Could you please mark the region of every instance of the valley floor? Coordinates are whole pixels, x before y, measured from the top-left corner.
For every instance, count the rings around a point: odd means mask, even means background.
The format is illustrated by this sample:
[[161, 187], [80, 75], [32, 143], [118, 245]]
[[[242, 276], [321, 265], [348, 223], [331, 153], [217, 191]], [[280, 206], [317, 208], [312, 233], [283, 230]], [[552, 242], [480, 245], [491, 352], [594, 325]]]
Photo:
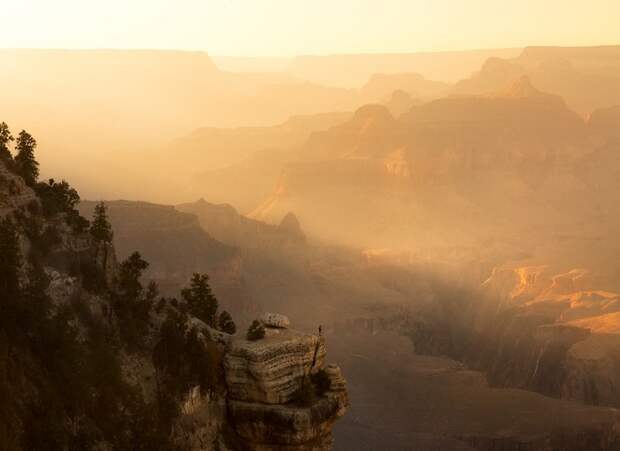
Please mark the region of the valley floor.
[[447, 358], [416, 355], [409, 339], [390, 333], [352, 335], [331, 335], [328, 339], [331, 359], [339, 362], [348, 380], [351, 403], [350, 411], [335, 427], [335, 450], [417, 450], [421, 451], [502, 450], [616, 450], [618, 445], [613, 429], [620, 416], [616, 409], [586, 406], [576, 403], [549, 398], [539, 394], [523, 390], [490, 388], [483, 373], [466, 369], [462, 364]]

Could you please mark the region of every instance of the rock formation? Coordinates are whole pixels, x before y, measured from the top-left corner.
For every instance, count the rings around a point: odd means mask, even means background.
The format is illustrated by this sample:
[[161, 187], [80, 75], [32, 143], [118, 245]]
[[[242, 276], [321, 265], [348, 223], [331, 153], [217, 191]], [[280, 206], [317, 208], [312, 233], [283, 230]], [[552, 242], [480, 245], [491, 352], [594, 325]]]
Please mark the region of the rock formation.
[[[264, 318], [266, 337], [256, 341], [250, 341], [240, 338], [232, 338], [226, 352], [224, 362], [226, 380], [228, 409], [231, 425], [241, 444], [241, 449], [256, 450], [290, 450], [319, 451], [331, 449], [332, 440], [331, 429], [334, 422], [344, 414], [348, 401], [345, 381], [338, 367], [334, 365], [325, 365], [326, 350], [324, 337], [298, 332], [287, 328], [288, 320], [284, 317], [271, 314]], [[323, 376], [327, 385], [319, 389], [315, 385], [314, 379]]]
[[[254, 450], [321, 451], [331, 449], [333, 424], [345, 411], [348, 402], [346, 384], [338, 367], [325, 365], [325, 338], [288, 329], [290, 319], [277, 313], [265, 314], [262, 319], [267, 331], [265, 338], [251, 342], [207, 326], [203, 321], [179, 308], [179, 300], [158, 295], [157, 288], [143, 286], [139, 279], [147, 262], [133, 256], [118, 264], [114, 244], [97, 240], [73, 206], [49, 215], [51, 200], [37, 195], [49, 186], [42, 182], [32, 189], [0, 162], [0, 214], [3, 249], [9, 250], [2, 281], [0, 288], [4, 321], [0, 324], [4, 339], [23, 354], [28, 371], [23, 371], [22, 361], [3, 352], [0, 363], [18, 374], [13, 380], [0, 375], [0, 382], [10, 406], [25, 406], [0, 419], [0, 448], [9, 450], [48, 449], [43, 445], [20, 447], [14, 443], [35, 438], [46, 443], [52, 439], [49, 430], [59, 437], [80, 437], [79, 449], [132, 449], [138, 441], [148, 450], [160, 445], [192, 451], [233, 450]], [[134, 223], [120, 228], [115, 236], [129, 244], [130, 233], [150, 218], [152, 226], [142, 232], [155, 234], [167, 231], [169, 240], [187, 231], [201, 242], [230, 249], [209, 237], [199, 226], [195, 216], [146, 203], [133, 211]], [[37, 399], [36, 408], [55, 410], [59, 414], [42, 420], [42, 429], [32, 429], [32, 400]], [[6, 319], [12, 320], [14, 314], [19, 327], [8, 329]], [[286, 230], [301, 231], [292, 217]], [[106, 428], [110, 418], [121, 419], [110, 429]], [[68, 394], [75, 384], [80, 387], [75, 396]], [[20, 347], [31, 338], [37, 345]], [[120, 202], [116, 208], [128, 210], [128, 204]], [[3, 435], [8, 429], [15, 430], [7, 440]], [[140, 314], [126, 310], [140, 305]], [[61, 360], [62, 369], [48, 362]], [[177, 345], [172, 357], [168, 350]]]
[[[419, 353], [451, 355], [471, 367], [484, 372], [490, 384], [495, 386], [523, 388], [551, 396], [596, 405], [620, 407], [620, 379], [618, 369], [620, 365], [620, 297], [617, 293], [595, 289], [602, 280], [582, 269], [575, 269], [557, 274], [549, 266], [529, 266], [531, 267], [496, 268], [480, 289], [459, 307], [445, 305], [434, 313], [406, 324]], [[445, 321], [446, 315], [453, 317], [450, 321]]]

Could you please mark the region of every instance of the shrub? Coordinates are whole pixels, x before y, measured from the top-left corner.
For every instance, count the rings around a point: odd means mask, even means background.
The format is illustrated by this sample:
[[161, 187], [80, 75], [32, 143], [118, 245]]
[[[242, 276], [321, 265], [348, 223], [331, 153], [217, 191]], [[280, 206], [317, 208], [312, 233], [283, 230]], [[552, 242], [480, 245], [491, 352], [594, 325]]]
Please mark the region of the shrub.
[[90, 223], [89, 221], [80, 215], [76, 210], [72, 212], [68, 213], [66, 220], [67, 224], [71, 227], [74, 233], [79, 234], [85, 233], [89, 229]]
[[189, 312], [194, 316], [212, 327], [216, 327], [216, 317], [218, 306], [218, 301], [214, 295], [208, 282], [209, 278], [207, 274], [202, 274], [194, 273], [190, 281], [189, 287], [182, 289], [181, 294], [187, 305]]
[[233, 320], [231, 315], [226, 311], [222, 311], [218, 319], [218, 326], [219, 330], [232, 335], [236, 333], [236, 326]]
[[264, 338], [265, 334], [265, 329], [263, 325], [258, 320], [254, 320], [248, 329], [247, 334], [247, 339], [251, 341], [255, 341]]
[[35, 187], [35, 191], [41, 200], [43, 213], [47, 217], [52, 217], [60, 213], [69, 213], [73, 212], [78, 213], [75, 209], [80, 199], [77, 191], [73, 188], [64, 180], [57, 182], [53, 179], [49, 179], [48, 182], [39, 182]]

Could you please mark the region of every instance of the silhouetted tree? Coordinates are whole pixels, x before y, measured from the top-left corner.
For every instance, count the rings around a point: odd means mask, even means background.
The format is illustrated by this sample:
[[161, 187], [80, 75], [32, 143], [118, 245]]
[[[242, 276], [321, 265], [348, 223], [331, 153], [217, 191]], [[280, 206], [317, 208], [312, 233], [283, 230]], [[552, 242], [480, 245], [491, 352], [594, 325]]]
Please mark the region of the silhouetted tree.
[[145, 296], [144, 289], [140, 280], [143, 272], [148, 266], [148, 262], [144, 260], [138, 252], [133, 253], [121, 263], [118, 278], [118, 292], [114, 296], [114, 307], [118, 320], [121, 335], [129, 348], [143, 348], [145, 338], [148, 331], [152, 299], [148, 299], [157, 289], [155, 285], [150, 286]]
[[248, 329], [246, 336], [247, 340], [254, 341], [264, 338], [265, 334], [265, 329], [262, 323], [258, 320], [254, 320]]
[[11, 153], [8, 146], [10, 142], [14, 140], [14, 139], [6, 123], [2, 122], [0, 125], [0, 160], [4, 162], [9, 169], [12, 169], [14, 161]]
[[74, 213], [77, 205], [80, 200], [80, 197], [76, 190], [73, 188], [64, 180], [57, 182], [53, 179], [49, 179], [48, 182], [39, 182], [36, 187], [36, 192], [42, 202], [43, 212], [46, 216], [50, 217], [62, 212], [69, 213]]
[[229, 334], [235, 334], [236, 330], [236, 326], [231, 315], [226, 311], [222, 311], [218, 319], [218, 326], [219, 330]]
[[140, 281], [140, 278], [144, 270], [148, 268], [149, 264], [141, 256], [140, 252], [134, 252], [125, 260], [121, 263], [119, 273], [119, 289], [123, 296], [127, 300], [137, 300], [142, 293], [143, 287]]
[[187, 304], [189, 313], [205, 322], [210, 326], [215, 327], [215, 322], [218, 306], [218, 302], [212, 292], [208, 282], [208, 275], [195, 273], [192, 277], [190, 282], [190, 286], [182, 290], [181, 294]]
[[90, 233], [97, 242], [110, 243], [112, 242], [113, 236], [112, 227], [107, 217], [107, 210], [104, 202], [100, 202], [95, 207], [93, 219], [91, 224]]
[[17, 153], [15, 159], [16, 172], [22, 177], [29, 186], [33, 186], [37, 181], [39, 174], [39, 164], [36, 160], [34, 154], [37, 145], [36, 141], [29, 133], [23, 130], [19, 134], [16, 143], [16, 149]]

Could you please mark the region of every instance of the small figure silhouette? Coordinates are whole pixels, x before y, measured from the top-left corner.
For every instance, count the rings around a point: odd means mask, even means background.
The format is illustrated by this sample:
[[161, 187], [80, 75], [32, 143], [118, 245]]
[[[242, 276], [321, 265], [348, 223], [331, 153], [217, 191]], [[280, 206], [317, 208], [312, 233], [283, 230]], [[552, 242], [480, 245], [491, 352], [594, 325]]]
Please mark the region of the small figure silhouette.
[[320, 324], [318, 327], [318, 335], [321, 336], [322, 334], [322, 327]]

